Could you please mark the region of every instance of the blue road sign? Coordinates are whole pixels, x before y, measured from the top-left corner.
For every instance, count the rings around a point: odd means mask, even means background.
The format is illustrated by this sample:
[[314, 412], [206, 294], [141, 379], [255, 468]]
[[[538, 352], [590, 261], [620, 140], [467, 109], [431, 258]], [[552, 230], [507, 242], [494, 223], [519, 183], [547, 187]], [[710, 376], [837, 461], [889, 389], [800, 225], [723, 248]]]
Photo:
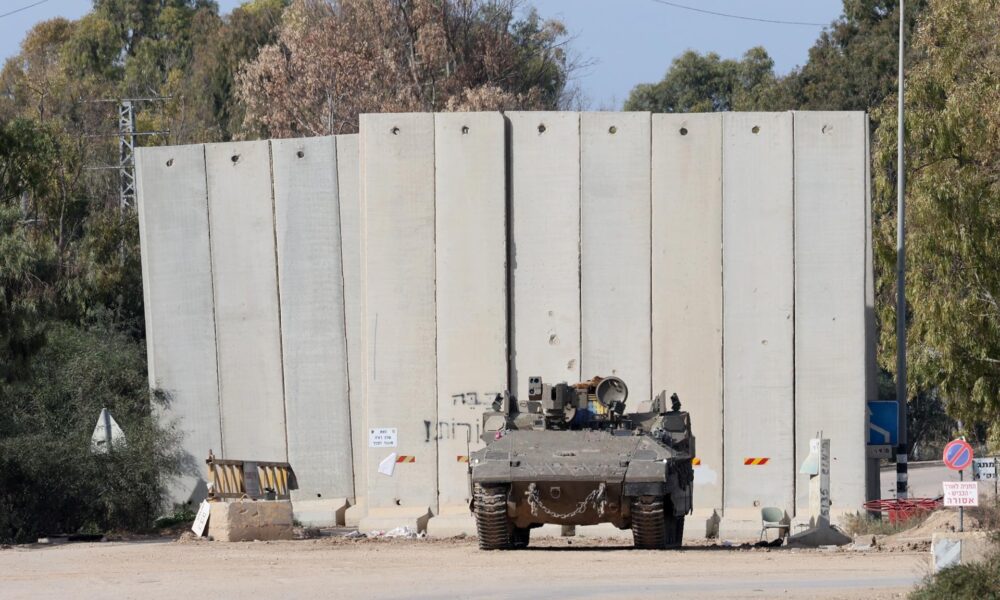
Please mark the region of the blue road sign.
[[885, 445], [896, 446], [898, 442], [898, 403], [894, 401], [868, 401], [868, 445]]

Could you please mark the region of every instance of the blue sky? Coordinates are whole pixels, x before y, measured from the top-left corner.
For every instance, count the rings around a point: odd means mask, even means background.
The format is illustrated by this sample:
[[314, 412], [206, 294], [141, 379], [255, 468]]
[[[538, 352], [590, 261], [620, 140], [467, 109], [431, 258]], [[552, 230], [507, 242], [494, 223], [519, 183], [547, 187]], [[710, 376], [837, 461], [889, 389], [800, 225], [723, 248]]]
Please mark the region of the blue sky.
[[[775, 60], [777, 72], [784, 74], [806, 61], [809, 48], [821, 31], [821, 27], [781, 25], [733, 19], [687, 11], [651, 0], [528, 0], [536, 6], [542, 16], [560, 18], [575, 36], [573, 47], [581, 57], [595, 63], [578, 75], [577, 80], [591, 108], [618, 109], [634, 85], [660, 80], [675, 56], [689, 49], [705, 52], [713, 51], [728, 59], [738, 57], [753, 46], [763, 45]], [[676, 3], [713, 11], [766, 19], [828, 23], [841, 15], [842, 0], [677, 0]], [[58, 16], [77, 19], [91, 8], [90, 0], [46, 0], [41, 4], [0, 19], [0, 55], [5, 59], [17, 53], [20, 42], [33, 23]], [[39, 0], [0, 0], [0, 14], [32, 4]], [[227, 13], [241, 0], [219, 0], [220, 10]]]

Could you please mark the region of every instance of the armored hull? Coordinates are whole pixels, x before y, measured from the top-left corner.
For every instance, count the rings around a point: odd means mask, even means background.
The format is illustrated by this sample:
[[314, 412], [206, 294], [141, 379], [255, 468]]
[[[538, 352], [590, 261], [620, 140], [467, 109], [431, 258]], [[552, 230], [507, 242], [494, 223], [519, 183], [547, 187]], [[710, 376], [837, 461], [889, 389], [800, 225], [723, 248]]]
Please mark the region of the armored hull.
[[[578, 411], [597, 398], [580, 384], [573, 416], [558, 416], [546, 398], [514, 405], [526, 412], [496, 411], [483, 420], [489, 430], [484, 436], [486, 447], [470, 456], [470, 484], [472, 488], [472, 510], [476, 518], [481, 549], [509, 549], [527, 546], [531, 530], [544, 524], [583, 525], [610, 523], [621, 529], [632, 529], [636, 547], [663, 548], [680, 543], [685, 516], [691, 509], [693, 439], [687, 414], [678, 410], [664, 411], [654, 403], [652, 412], [615, 416], [611, 410], [604, 413], [607, 418], [578, 418]], [[503, 414], [503, 426], [498, 428], [497, 414]], [[546, 390], [535, 396], [555, 395]]]

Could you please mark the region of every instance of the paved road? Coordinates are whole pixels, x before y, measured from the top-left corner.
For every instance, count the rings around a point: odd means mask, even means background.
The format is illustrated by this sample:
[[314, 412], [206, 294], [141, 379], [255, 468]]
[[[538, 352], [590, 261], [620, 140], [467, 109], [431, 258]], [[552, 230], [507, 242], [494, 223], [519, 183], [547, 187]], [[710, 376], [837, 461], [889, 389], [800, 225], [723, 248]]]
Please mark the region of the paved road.
[[294, 542], [249, 543], [189, 542], [74, 544], [47, 548], [20, 548], [0, 550], [0, 598], [214, 598], [264, 597], [285, 598], [506, 598], [549, 600], [553, 598], [791, 598], [815, 600], [825, 598], [899, 598], [928, 572], [928, 553], [815, 551], [778, 549], [769, 551], [697, 547], [672, 551], [638, 551], [604, 542], [558, 539], [544, 541], [528, 550], [516, 552], [480, 552], [472, 540], [369, 540], [357, 542], [327, 538]]

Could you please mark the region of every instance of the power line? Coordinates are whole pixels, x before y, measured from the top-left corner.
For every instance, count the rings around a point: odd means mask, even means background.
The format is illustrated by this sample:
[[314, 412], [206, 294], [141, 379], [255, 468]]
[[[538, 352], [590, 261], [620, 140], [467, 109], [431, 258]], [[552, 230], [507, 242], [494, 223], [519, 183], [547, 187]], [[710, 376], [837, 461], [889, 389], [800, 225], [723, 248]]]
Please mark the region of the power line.
[[40, 0], [36, 2], [22, 7], [6, 13], [0, 14], [0, 18], [6, 17], [44, 3], [49, 0]]
[[651, 0], [654, 2], [676, 8], [704, 14], [742, 20], [775, 24], [787, 25], [825, 27], [828, 24], [822, 23], [790, 21], [758, 18], [712, 11], [689, 6], [676, 3], [665, 0]]

